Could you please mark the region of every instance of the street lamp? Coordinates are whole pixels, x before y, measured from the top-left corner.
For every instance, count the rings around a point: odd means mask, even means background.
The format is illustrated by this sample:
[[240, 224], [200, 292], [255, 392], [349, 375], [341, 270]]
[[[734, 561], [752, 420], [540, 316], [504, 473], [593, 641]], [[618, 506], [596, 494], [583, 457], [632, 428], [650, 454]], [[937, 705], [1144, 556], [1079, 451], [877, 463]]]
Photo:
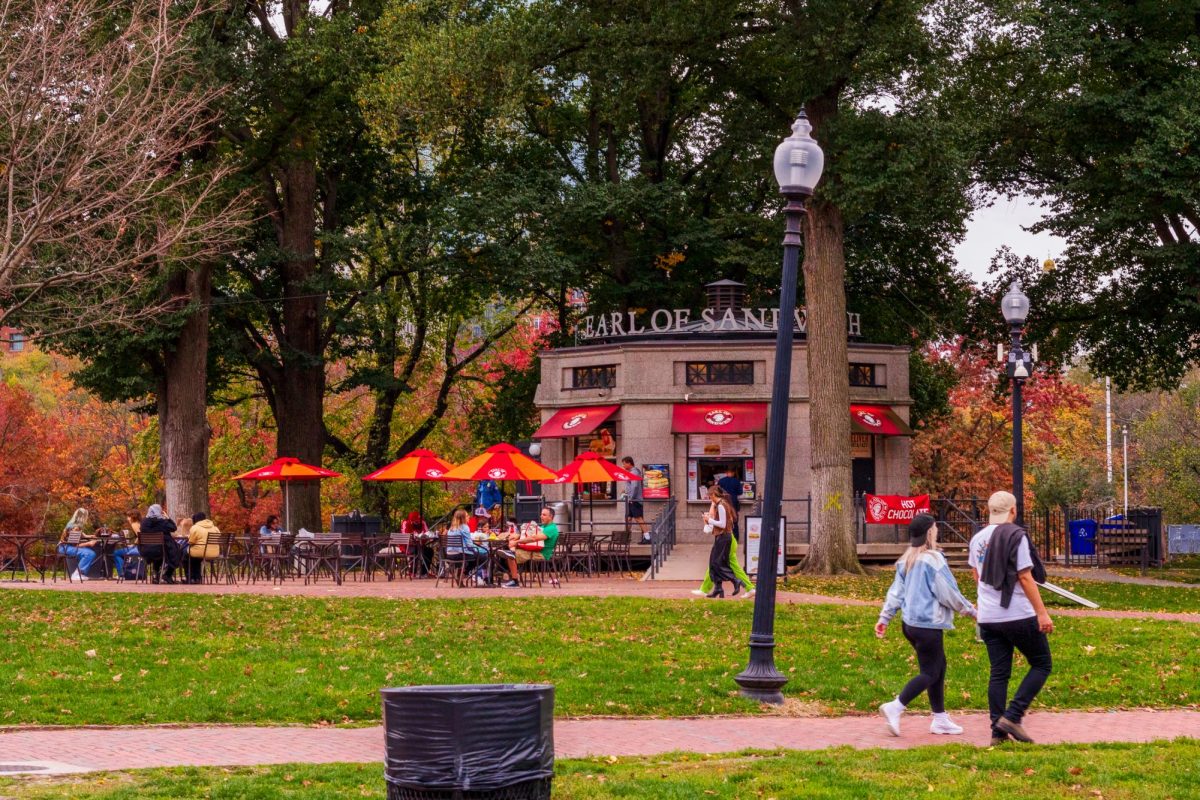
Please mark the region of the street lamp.
[[1024, 380], [1029, 377], [1033, 359], [1030, 353], [1024, 351], [1021, 340], [1022, 329], [1030, 309], [1029, 299], [1021, 290], [1018, 282], [1014, 281], [1002, 301], [1002, 313], [1010, 328], [1011, 345], [1007, 358], [1007, 374], [1012, 383], [1013, 432], [1012, 437], [1012, 475], [1013, 493], [1016, 499], [1017, 523], [1023, 525], [1023, 496], [1022, 387]]
[[794, 332], [792, 321], [794, 316], [805, 200], [812, 195], [823, 169], [823, 152], [811, 135], [811, 125], [802, 110], [792, 126], [793, 133], [777, 147], [774, 158], [774, 171], [781, 193], [786, 197], [784, 251], [774, 369], [768, 428], [767, 455], [756, 593], [751, 636], [749, 664], [735, 679], [743, 696], [762, 702], [779, 704], [783, 702], [782, 687], [787, 681], [774, 664], [774, 627], [778, 549]]

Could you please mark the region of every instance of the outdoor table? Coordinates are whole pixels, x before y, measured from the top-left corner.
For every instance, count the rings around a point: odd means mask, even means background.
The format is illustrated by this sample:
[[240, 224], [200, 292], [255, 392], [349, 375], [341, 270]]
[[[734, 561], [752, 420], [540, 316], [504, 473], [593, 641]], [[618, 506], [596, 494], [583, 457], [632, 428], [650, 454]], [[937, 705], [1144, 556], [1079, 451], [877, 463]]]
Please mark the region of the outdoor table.
[[508, 547], [507, 537], [499, 537], [501, 538], [473, 539], [475, 545], [487, 548], [486, 566], [488, 577], [488, 587], [494, 587], [497, 583], [496, 579], [499, 572], [507, 571], [499, 552]]
[[415, 533], [411, 535], [411, 542], [417, 556], [417, 563], [421, 566], [422, 577], [429, 577], [432, 573], [432, 559], [427, 558], [427, 551], [433, 550], [436, 555], [436, 547], [438, 539], [437, 534], [430, 532], [424, 533]]
[[[39, 534], [6, 534], [0, 534], [0, 544], [11, 544], [16, 550], [8, 565], [13, 580], [18, 569], [25, 574], [25, 581], [29, 580], [30, 565], [28, 559], [28, 550], [31, 544], [42, 541], [44, 537]], [[42, 574], [42, 570], [36, 570]]]

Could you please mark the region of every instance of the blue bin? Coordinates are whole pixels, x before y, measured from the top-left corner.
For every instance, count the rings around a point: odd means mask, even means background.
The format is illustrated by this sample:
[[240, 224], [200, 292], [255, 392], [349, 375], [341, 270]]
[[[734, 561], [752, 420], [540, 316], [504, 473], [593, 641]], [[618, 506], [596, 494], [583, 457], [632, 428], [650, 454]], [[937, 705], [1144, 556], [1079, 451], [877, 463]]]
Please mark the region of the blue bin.
[[1087, 519], [1073, 521], [1069, 522], [1070, 551], [1071, 555], [1095, 555], [1095, 542], [1098, 526], [1096, 521]]

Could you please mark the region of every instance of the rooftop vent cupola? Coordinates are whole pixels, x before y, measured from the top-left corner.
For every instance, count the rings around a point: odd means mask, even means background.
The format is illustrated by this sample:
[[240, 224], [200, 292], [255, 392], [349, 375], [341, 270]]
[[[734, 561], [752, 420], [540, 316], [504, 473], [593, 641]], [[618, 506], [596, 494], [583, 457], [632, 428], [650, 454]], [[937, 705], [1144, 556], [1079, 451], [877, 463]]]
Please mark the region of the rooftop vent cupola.
[[724, 279], [705, 285], [708, 308], [721, 313], [729, 309], [739, 312], [743, 309], [745, 302], [745, 284], [728, 279]]

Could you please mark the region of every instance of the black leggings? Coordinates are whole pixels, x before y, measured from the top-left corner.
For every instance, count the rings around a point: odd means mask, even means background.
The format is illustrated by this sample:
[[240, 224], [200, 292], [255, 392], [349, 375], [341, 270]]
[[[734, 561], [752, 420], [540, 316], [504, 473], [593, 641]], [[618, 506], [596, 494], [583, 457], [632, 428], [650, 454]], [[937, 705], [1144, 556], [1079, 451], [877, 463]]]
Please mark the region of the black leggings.
[[902, 624], [902, 632], [916, 652], [920, 672], [908, 682], [899, 695], [900, 702], [907, 707], [920, 694], [927, 691], [932, 713], [944, 713], [944, 685], [946, 669], [946, 659], [944, 651], [942, 630], [917, 627]]

